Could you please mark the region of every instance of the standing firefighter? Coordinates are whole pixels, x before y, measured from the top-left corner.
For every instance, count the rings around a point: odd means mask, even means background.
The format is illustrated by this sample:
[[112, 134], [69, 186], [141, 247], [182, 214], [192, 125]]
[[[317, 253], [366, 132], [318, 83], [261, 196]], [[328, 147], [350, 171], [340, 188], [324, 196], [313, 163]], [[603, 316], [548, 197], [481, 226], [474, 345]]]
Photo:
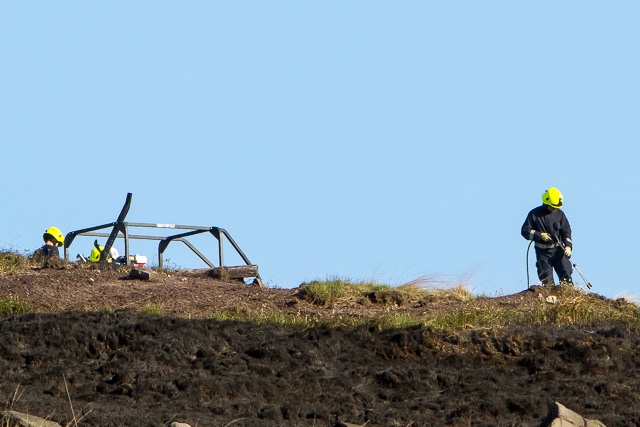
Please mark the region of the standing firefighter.
[[555, 271], [561, 283], [571, 283], [572, 265], [569, 259], [572, 252], [571, 228], [568, 220], [561, 208], [563, 204], [563, 196], [557, 188], [551, 187], [542, 194], [542, 205], [535, 208], [529, 212], [520, 232], [525, 239], [535, 242], [536, 264], [538, 276], [544, 286], [554, 286], [553, 271]]

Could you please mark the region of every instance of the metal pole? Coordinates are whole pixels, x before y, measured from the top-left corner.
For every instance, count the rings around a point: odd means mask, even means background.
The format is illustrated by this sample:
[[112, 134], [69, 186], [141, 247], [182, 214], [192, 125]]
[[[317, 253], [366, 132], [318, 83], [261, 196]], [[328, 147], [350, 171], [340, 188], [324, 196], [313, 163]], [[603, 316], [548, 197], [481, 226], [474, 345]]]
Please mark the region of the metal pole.
[[574, 262], [573, 266], [579, 274], [585, 283], [587, 288], [590, 289], [593, 287], [584, 275], [580, 270], [576, 264]]

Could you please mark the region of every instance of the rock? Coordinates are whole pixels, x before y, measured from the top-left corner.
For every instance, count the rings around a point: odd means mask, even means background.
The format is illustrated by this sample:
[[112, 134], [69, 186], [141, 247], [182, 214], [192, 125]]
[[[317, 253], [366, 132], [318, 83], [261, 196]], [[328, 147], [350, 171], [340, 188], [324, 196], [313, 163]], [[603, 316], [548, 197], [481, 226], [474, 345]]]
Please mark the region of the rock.
[[602, 422], [595, 420], [587, 420], [575, 412], [567, 408], [563, 405], [555, 401], [554, 404], [550, 405], [549, 411], [541, 425], [543, 427], [606, 427]]
[[584, 427], [586, 423], [582, 417], [582, 416], [567, 408], [563, 405], [555, 401], [555, 405], [557, 409], [557, 418], [570, 422], [573, 425], [577, 427]]
[[145, 269], [132, 269], [128, 276], [128, 279], [133, 280], [143, 280], [148, 281], [154, 279], [159, 275], [155, 272], [151, 270]]
[[546, 297], [545, 301], [548, 303], [552, 304], [556, 304], [557, 302], [557, 296], [552, 295], [547, 297]]
[[575, 425], [568, 421], [564, 420], [560, 418], [555, 418], [549, 426], [550, 427], [576, 427]]
[[172, 422], [169, 427], [192, 427], [189, 424], [177, 422]]
[[19, 427], [61, 427], [59, 424], [52, 421], [46, 420], [36, 416], [13, 411], [0, 412], [0, 422], [2, 426], [9, 425]]

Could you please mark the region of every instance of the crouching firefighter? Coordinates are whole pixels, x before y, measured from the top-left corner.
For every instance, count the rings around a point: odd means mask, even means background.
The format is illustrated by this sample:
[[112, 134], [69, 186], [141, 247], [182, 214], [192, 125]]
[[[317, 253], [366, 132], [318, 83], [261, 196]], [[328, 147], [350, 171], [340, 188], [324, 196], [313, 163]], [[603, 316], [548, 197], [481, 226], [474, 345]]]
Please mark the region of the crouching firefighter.
[[535, 208], [529, 212], [521, 229], [521, 233], [524, 238], [535, 242], [536, 264], [538, 277], [543, 286], [555, 286], [553, 274], [554, 269], [561, 284], [572, 284], [572, 265], [570, 261], [573, 244], [571, 238], [571, 228], [568, 220], [561, 208], [563, 204], [563, 196], [557, 188], [551, 187], [542, 194], [542, 205]]
[[47, 229], [43, 235], [43, 241], [46, 243], [32, 254], [32, 259], [37, 262], [42, 262], [51, 259], [60, 259], [59, 248], [64, 245], [64, 237], [61, 231], [56, 227], [53, 226]]

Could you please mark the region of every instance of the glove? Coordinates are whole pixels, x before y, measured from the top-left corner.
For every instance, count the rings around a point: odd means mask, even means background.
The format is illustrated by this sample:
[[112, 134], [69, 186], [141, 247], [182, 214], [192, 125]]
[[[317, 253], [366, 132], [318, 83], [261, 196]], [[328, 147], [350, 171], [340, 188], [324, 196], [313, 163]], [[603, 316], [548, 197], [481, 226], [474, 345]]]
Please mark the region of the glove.
[[572, 248], [568, 246], [567, 245], [564, 249], [564, 253], [567, 258], [571, 258], [572, 250]]
[[552, 241], [552, 237], [549, 233], [543, 232], [542, 232], [540, 237], [543, 242], [550, 242]]

